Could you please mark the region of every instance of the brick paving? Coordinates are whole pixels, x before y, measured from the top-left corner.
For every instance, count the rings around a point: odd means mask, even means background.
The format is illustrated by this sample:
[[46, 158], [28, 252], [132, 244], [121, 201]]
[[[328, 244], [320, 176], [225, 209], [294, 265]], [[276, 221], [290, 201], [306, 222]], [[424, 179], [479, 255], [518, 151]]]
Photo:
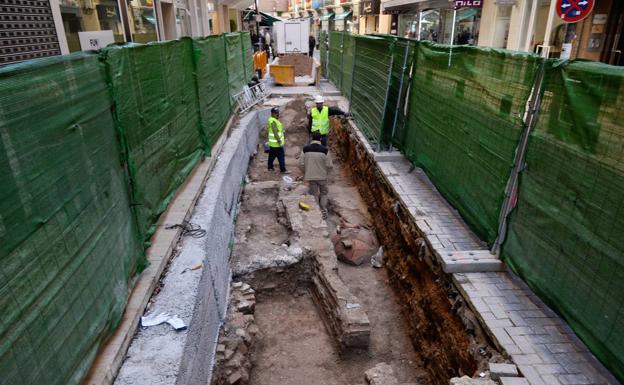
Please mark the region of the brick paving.
[[[419, 228], [425, 235], [446, 272], [451, 273], [457, 286], [498, 348], [509, 356], [517, 366], [523, 378], [501, 378], [502, 384], [558, 385], [605, 384], [620, 384], [591, 353], [562, 319], [550, 309], [519, 279], [505, 270], [505, 265], [487, 250], [487, 246], [473, 234], [457, 212], [445, 200], [429, 180], [423, 170], [414, 167], [405, 159], [396, 159], [396, 153], [376, 155], [377, 165], [392, 186], [396, 194], [409, 210]], [[362, 143], [367, 143], [363, 136], [359, 134]]]
[[422, 169], [412, 167], [411, 163], [405, 159], [396, 160], [396, 156], [385, 155], [377, 158], [378, 166], [392, 185], [401, 200], [415, 219], [420, 230], [427, 235], [428, 243], [442, 263], [443, 270], [448, 273], [476, 271], [502, 271], [504, 267], [496, 255], [490, 254], [486, 244], [479, 240], [469, 229], [456, 210], [448, 204], [428, 178]]

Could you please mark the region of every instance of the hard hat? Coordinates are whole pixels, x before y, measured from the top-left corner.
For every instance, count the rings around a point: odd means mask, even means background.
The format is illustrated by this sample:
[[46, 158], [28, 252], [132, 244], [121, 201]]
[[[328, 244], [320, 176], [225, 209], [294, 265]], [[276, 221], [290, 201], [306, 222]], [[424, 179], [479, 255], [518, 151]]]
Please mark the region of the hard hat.
[[274, 113], [279, 114], [280, 110], [279, 112], [279, 107], [275, 107], [271, 108], [271, 113]]
[[315, 98], [315, 103], [324, 103], [324, 99], [322, 95], [316, 95]]

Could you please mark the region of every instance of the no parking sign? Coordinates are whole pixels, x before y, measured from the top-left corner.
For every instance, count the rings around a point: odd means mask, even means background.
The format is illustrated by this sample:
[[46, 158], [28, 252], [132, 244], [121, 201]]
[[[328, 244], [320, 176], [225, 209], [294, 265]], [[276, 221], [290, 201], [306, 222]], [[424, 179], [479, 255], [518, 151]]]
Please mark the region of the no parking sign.
[[557, 0], [557, 5], [556, 10], [559, 17], [565, 22], [572, 23], [577, 22], [587, 17], [591, 12], [594, 5], [594, 0]]

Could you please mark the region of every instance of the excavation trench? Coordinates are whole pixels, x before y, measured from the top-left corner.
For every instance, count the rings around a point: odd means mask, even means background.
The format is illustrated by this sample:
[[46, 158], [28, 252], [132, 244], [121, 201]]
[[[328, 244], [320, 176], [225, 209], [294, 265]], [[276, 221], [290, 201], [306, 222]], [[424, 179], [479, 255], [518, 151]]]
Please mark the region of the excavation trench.
[[[308, 139], [304, 99], [295, 99], [282, 108], [281, 120], [286, 128], [287, 166], [295, 183], [287, 187], [279, 173], [267, 170], [267, 155], [261, 151], [267, 132], [260, 133], [259, 151], [251, 160], [246, 184], [240, 201], [231, 258], [233, 281], [227, 321], [220, 335], [212, 384], [366, 384], [364, 373], [380, 363], [390, 364], [398, 384], [447, 384], [450, 378], [466, 374], [472, 376], [497, 353], [489, 346], [474, 317], [468, 311], [447, 277], [433, 263], [426, 246], [405, 209], [397, 204], [392, 192], [347, 123], [332, 121], [331, 154], [335, 163], [330, 179], [330, 216], [324, 221], [301, 179], [302, 171], [298, 166], [301, 149]], [[374, 268], [368, 261], [356, 266], [337, 261], [332, 240], [351, 231], [373, 232], [384, 249], [385, 268]], [[308, 202], [311, 207], [309, 211], [300, 210], [298, 201]]]

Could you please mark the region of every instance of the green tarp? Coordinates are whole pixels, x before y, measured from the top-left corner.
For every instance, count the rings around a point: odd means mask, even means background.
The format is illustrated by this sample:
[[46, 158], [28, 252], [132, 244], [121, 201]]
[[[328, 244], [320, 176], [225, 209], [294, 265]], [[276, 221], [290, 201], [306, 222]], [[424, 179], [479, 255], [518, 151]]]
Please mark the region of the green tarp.
[[355, 44], [356, 38], [351, 34], [344, 34], [343, 41], [343, 50], [341, 64], [341, 74], [340, 89], [343, 95], [349, 97], [351, 92], [351, 88], [353, 77], [353, 67], [355, 59], [354, 55], [355, 53]]
[[43, 59], [0, 69], [0, 319], [0, 384], [38, 384], [55, 385], [78, 384], [88, 369], [100, 343], [118, 324], [125, 306], [131, 278], [144, 262], [140, 239], [131, 211], [111, 110], [112, 101], [107, 88], [104, 69], [97, 56], [80, 53], [67, 56]]
[[521, 175], [517, 208], [512, 213], [508, 236], [502, 251], [503, 258], [542, 298], [562, 315], [593, 352], [620, 380], [624, 380], [624, 74], [624, 68], [589, 62], [552, 62], [546, 72], [543, 97], [536, 127], [530, 138], [526, 159], [526, 168]]
[[228, 36], [237, 40], [238, 58], [230, 62], [226, 72], [226, 36], [194, 40], [189, 39], [144, 45], [129, 45], [107, 48], [98, 55], [82, 53], [33, 61], [0, 69], [0, 315], [0, 384], [81, 384], [100, 344], [118, 325], [125, 307], [132, 277], [146, 265], [143, 248], [159, 216], [166, 208], [171, 198], [202, 154], [207, 153], [223, 129], [231, 111], [228, 73], [245, 74], [252, 62], [246, 49], [248, 33]]
[[329, 35], [329, 65], [328, 69], [329, 75], [329, 79], [336, 87], [341, 88], [341, 70], [343, 57], [342, 54], [343, 33], [335, 32], [331, 32]]
[[227, 65], [229, 84], [229, 91], [232, 98], [243, 90], [243, 86], [247, 84], [252, 75], [249, 71], [249, 64], [245, 65], [246, 54], [244, 54], [243, 37], [250, 41], [249, 33], [232, 33], [225, 35], [225, 42]]
[[158, 216], [164, 211], [175, 192], [200, 158], [203, 150], [200, 134], [200, 121], [198, 100], [194, 74], [192, 43], [191, 38], [169, 42], [144, 45], [115, 46], [104, 51], [111, 90], [115, 104], [116, 125], [122, 142], [123, 155], [129, 171], [132, 201], [143, 238], [148, 241], [154, 231]]
[[351, 111], [359, 127], [371, 142], [379, 144], [381, 139], [386, 108], [386, 93], [391, 63], [391, 47], [385, 39], [379, 37], [361, 36], [356, 36], [355, 41], [357, 53], [352, 80]]
[[225, 51], [222, 36], [212, 36], [206, 38], [193, 40], [194, 53], [202, 130], [202, 137], [208, 150], [218, 138], [229, 118], [231, 109], [230, 104], [228, 78], [222, 75], [228, 72]]
[[523, 118], [526, 102], [530, 94], [539, 65], [539, 60], [536, 56], [500, 50], [462, 46], [452, 48], [452, 59], [449, 66], [450, 47], [421, 42], [418, 47], [411, 89], [409, 112], [404, 150], [408, 158], [425, 170], [438, 189], [459, 212], [480, 237], [490, 243], [496, 238], [499, 221], [499, 216], [519, 137], [523, 127]]

